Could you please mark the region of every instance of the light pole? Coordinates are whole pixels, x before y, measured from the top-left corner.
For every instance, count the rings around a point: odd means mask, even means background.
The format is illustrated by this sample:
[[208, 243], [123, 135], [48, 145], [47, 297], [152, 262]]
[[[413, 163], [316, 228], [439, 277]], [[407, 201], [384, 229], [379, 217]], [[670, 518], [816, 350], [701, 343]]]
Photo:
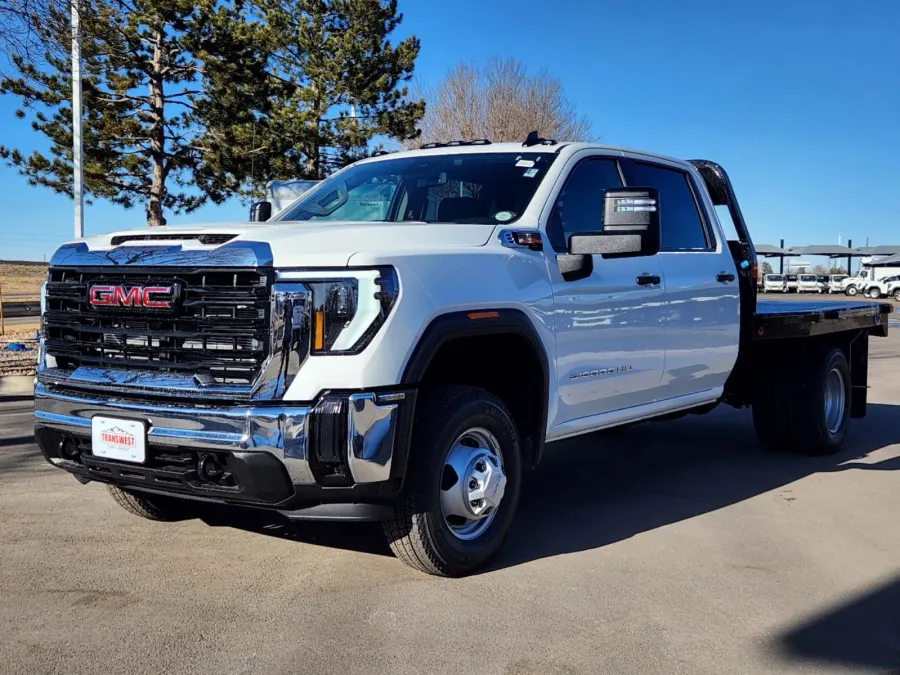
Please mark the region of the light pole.
[[83, 218], [83, 158], [82, 135], [82, 96], [81, 63], [80, 4], [80, 0], [71, 0], [72, 60], [72, 90], [73, 140], [73, 186], [74, 208], [74, 234], [76, 238], [84, 237]]

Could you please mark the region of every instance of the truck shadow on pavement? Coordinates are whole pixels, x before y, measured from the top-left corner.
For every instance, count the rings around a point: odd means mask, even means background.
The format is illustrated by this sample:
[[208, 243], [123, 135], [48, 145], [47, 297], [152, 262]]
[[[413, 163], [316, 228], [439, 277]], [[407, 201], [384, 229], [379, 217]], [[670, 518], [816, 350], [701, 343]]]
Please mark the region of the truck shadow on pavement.
[[214, 527], [231, 527], [254, 533], [302, 543], [377, 555], [391, 556], [392, 554], [379, 525], [375, 523], [357, 522], [334, 523], [328, 522], [292, 521], [280, 514], [252, 509], [228, 508], [221, 508], [213, 506], [204, 506], [199, 513], [199, 517], [206, 525]]
[[811, 660], [862, 667], [869, 671], [900, 675], [900, 577], [848, 603], [838, 606], [791, 629], [777, 641], [777, 648], [787, 658], [807, 661]]
[[[641, 533], [707, 513], [777, 489], [814, 473], [855, 470], [900, 471], [900, 453], [878, 461], [866, 457], [872, 452], [900, 442], [900, 406], [870, 403], [866, 419], [853, 420], [843, 453], [819, 458], [766, 452], [756, 441], [748, 411], [721, 408], [709, 415], [668, 422], [652, 422], [590, 435], [550, 445], [539, 468], [526, 477], [519, 509], [509, 539], [485, 573], [543, 558], [602, 547]], [[304, 543], [380, 555], [391, 555], [378, 524], [292, 522], [275, 513], [247, 509], [204, 507], [200, 516], [208, 525], [229, 527]], [[53, 471], [38, 453], [31, 436], [23, 436], [18, 428], [1, 443], [0, 472]], [[8, 412], [21, 413], [17, 406]]]
[[[869, 404], [867, 418], [853, 421], [844, 451], [834, 456], [820, 458], [766, 452], [756, 441], [748, 410], [719, 409], [710, 415], [660, 423], [653, 422], [589, 435], [549, 446], [540, 467], [526, 478], [518, 513], [506, 544], [486, 572], [513, 566], [538, 559], [602, 547], [666, 525], [707, 513], [779, 488], [814, 473], [853, 470], [900, 470], [900, 455], [874, 464], [862, 460], [871, 452], [900, 442], [900, 406]], [[234, 509], [210, 510], [202, 519], [211, 526], [227, 526], [295, 541], [380, 555], [391, 555], [378, 525], [291, 522], [277, 514]]]
[[704, 418], [690, 416], [672, 422], [650, 422], [549, 445], [539, 468], [528, 477], [511, 535], [493, 565], [494, 570], [542, 558], [601, 547], [654, 529], [726, 507], [790, 484], [810, 474], [850, 470], [900, 470], [900, 456], [878, 462], [865, 459], [870, 453], [900, 441], [900, 405], [869, 404], [867, 418], [853, 421], [843, 451], [835, 456], [815, 457], [767, 452], [756, 442], [749, 411], [721, 408]]

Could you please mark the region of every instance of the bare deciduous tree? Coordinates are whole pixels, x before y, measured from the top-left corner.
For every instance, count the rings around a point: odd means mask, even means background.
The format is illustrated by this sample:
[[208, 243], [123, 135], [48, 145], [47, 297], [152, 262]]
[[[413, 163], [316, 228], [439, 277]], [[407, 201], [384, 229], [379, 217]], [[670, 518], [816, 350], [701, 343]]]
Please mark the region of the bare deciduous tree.
[[58, 22], [53, 20], [54, 10], [57, 16], [69, 11], [69, 0], [0, 0], [0, 72], [3, 72], [12, 58], [17, 56], [32, 62], [42, 63], [46, 51], [55, 49], [60, 40], [54, 38], [54, 32], [58, 27]]
[[497, 142], [523, 140], [528, 132], [536, 129], [543, 137], [571, 141], [595, 140], [590, 121], [578, 112], [575, 105], [565, 95], [560, 81], [544, 72], [529, 76], [525, 65], [514, 59], [492, 59], [483, 67], [464, 63], [453, 67], [441, 83], [422, 92], [426, 102], [426, 112], [420, 123], [421, 137], [406, 142], [407, 147], [418, 147], [425, 143], [484, 138]]

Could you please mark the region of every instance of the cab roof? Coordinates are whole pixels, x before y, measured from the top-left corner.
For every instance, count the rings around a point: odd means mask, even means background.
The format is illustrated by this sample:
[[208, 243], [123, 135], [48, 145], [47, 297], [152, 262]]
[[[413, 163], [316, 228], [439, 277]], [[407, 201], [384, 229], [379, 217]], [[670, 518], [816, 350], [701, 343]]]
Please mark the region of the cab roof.
[[685, 160], [655, 153], [623, 147], [583, 142], [561, 142], [550, 143], [546, 142], [533, 145], [525, 145], [519, 142], [486, 143], [451, 145], [441, 145], [437, 147], [384, 153], [364, 160], [360, 163], [389, 159], [422, 156], [435, 156], [451, 154], [510, 153], [524, 154], [528, 153], [557, 154], [565, 156], [569, 156], [583, 150], [594, 150], [607, 152], [611, 154], [620, 154], [629, 153], [676, 162], [685, 162]]

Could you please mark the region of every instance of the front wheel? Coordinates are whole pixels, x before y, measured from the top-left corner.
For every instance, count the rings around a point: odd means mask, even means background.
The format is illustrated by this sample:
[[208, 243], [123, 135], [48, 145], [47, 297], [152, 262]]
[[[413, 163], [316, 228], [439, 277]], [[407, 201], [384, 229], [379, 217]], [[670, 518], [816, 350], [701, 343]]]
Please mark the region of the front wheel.
[[867, 292], [867, 296], [872, 299], [880, 299], [881, 297], [881, 293], [879, 289], [877, 288], [872, 288]]
[[893, 299], [896, 301], [900, 302], [900, 287], [893, 292]]
[[851, 296], [856, 296], [858, 293], [858, 288], [855, 286], [849, 286], [845, 291], [846, 295]]
[[483, 389], [451, 385], [424, 393], [414, 428], [407, 484], [390, 520], [384, 524], [385, 535], [395, 555], [410, 567], [438, 576], [463, 576], [481, 567], [500, 547], [508, 534], [518, 503], [521, 486], [521, 455], [519, 439], [512, 416], [501, 400]]

